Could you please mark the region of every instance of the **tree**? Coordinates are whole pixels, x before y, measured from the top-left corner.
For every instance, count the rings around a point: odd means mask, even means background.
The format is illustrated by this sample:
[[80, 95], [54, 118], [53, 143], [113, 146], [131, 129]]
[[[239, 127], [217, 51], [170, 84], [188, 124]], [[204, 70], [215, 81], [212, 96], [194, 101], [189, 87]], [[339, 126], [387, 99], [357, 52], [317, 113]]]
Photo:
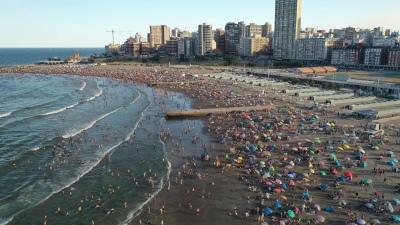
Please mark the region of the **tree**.
[[229, 56], [224, 56], [223, 59], [224, 60], [226, 65], [232, 65], [236, 62], [237, 58], [238, 57], [231, 55], [227, 55]]

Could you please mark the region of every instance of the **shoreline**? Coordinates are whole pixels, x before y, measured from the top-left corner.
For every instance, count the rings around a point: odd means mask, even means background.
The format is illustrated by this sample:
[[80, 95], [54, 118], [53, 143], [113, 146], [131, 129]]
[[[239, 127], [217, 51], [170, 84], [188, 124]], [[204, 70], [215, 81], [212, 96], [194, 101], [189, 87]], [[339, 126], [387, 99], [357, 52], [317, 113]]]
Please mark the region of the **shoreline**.
[[[316, 203], [324, 207], [328, 205], [334, 206], [336, 210], [332, 213], [317, 211], [313, 213], [308, 211], [296, 214], [296, 218], [300, 217], [304, 220], [311, 220], [313, 224], [317, 215], [323, 215], [329, 224], [341, 224], [352, 219], [344, 213], [351, 208], [357, 215], [357, 219], [363, 217], [369, 222], [372, 218], [378, 218], [382, 221], [386, 221], [387, 216], [383, 214], [368, 213], [360, 208], [368, 200], [373, 197], [372, 192], [385, 193], [386, 199], [390, 201], [396, 196], [391, 190], [399, 180], [389, 171], [384, 182], [377, 179], [384, 179], [371, 172], [376, 165], [384, 166], [387, 157], [381, 163], [377, 158], [381, 155], [385, 155], [385, 151], [370, 151], [367, 143], [358, 142], [350, 144], [350, 150], [344, 151], [337, 150], [337, 145], [334, 150], [344, 164], [344, 157], [354, 157], [353, 150], [360, 146], [367, 150], [367, 161], [370, 165], [366, 170], [358, 167], [343, 168], [357, 174], [353, 181], [345, 181], [342, 185], [346, 190], [347, 194], [342, 196], [341, 200], [347, 201], [347, 205], [338, 206], [338, 199], [332, 199], [329, 193], [317, 191], [316, 187], [321, 183], [332, 183], [333, 175], [321, 176], [317, 174], [309, 174], [312, 178], [307, 182], [304, 178], [295, 180], [297, 186], [292, 189], [285, 189], [289, 193], [281, 194], [269, 191], [256, 173], [259, 168], [261, 161], [267, 161], [269, 157], [262, 156], [262, 152], [254, 151], [255, 157], [251, 156], [242, 149], [246, 146], [257, 143], [256, 135], [249, 135], [249, 144], [242, 138], [220, 142], [221, 138], [231, 136], [232, 129], [239, 130], [234, 124], [243, 118], [239, 114], [231, 113], [227, 116], [207, 116], [200, 119], [204, 124], [201, 128], [204, 139], [211, 155], [210, 161], [200, 161], [198, 145], [193, 152], [194, 156], [187, 158], [175, 154], [170, 160], [172, 169], [170, 175], [171, 187], [169, 191], [165, 184], [153, 201], [144, 206], [141, 213], [128, 224], [138, 224], [141, 218], [144, 225], [148, 218], [154, 224], [220, 224], [222, 220], [232, 224], [256, 224], [262, 214], [254, 212], [257, 207], [263, 212], [263, 208], [272, 206], [276, 200], [281, 200], [284, 210], [276, 210], [273, 215], [284, 220], [291, 219], [283, 213], [290, 209], [291, 202], [299, 208], [304, 199], [299, 198], [305, 187], [312, 193], [314, 200], [304, 204], [311, 207]], [[275, 145], [278, 149], [269, 153], [278, 161], [275, 165], [277, 171], [285, 175], [284, 168], [288, 161], [290, 155], [294, 159], [299, 154], [283, 147], [285, 143], [292, 145], [301, 140], [319, 138], [324, 142], [330, 140], [338, 141], [344, 137], [342, 133], [332, 133], [328, 135], [318, 130], [308, 130], [301, 134], [301, 138], [285, 141], [279, 139], [272, 143], [262, 141], [263, 145]], [[284, 111], [271, 110], [267, 112], [256, 111], [250, 114], [251, 119], [258, 115], [262, 116], [264, 122], [273, 120], [272, 114], [287, 117], [287, 111], [293, 112], [298, 118], [302, 117], [300, 112], [301, 106], [293, 106], [296, 98], [288, 97], [282, 98], [271, 89], [267, 96], [261, 99], [271, 100], [275, 106]], [[193, 99], [193, 104], [191, 108], [206, 108], [221, 102], [220, 100], [209, 100], [201, 91], [200, 84], [192, 84], [187, 86], [171, 85], [166, 91], [182, 92], [189, 98]], [[338, 118], [334, 107], [331, 112], [326, 113], [316, 110], [310, 112], [320, 115], [319, 124], [326, 120], [331, 121], [338, 121], [337, 126], [340, 126], [340, 132], [351, 132], [350, 126], [361, 129], [358, 125], [360, 121]], [[196, 167], [200, 174], [204, 174], [202, 180], [198, 179], [195, 175], [184, 178], [182, 186], [171, 179], [180, 171], [179, 165], [189, 163], [190, 168], [194, 169], [192, 157], [200, 167]], [[212, 90], [228, 90], [233, 89], [237, 93], [245, 93], [252, 92], [256, 94], [259, 90], [247, 85], [225, 87], [223, 82], [214, 79], [216, 88], [206, 87]], [[320, 154], [313, 156], [319, 161], [325, 161], [326, 165], [315, 165], [316, 173], [323, 171], [328, 171], [333, 162], [329, 162], [331, 152], [321, 150]], [[294, 170], [299, 174], [308, 172], [307, 161], [300, 161]], [[369, 178], [373, 179], [373, 186], [358, 186], [358, 182]], [[232, 160], [239, 156], [243, 157], [245, 162], [234, 168]], [[394, 142], [397, 138], [393, 136], [383, 149], [395, 148]], [[252, 158], [256, 158], [253, 170], [243, 168]], [[294, 125], [294, 129], [281, 131], [291, 136], [301, 125]], [[182, 127], [186, 127], [185, 122], [193, 124], [193, 118], [182, 120]], [[224, 159], [225, 154], [229, 152], [232, 145], [235, 149], [233, 153], [229, 154], [229, 158]], [[218, 168], [213, 164], [217, 160], [216, 155], [223, 166]], [[263, 219], [269, 223], [273, 217], [264, 214]], [[251, 132], [248, 125], [243, 125], [243, 133]], [[161, 215], [158, 209], [165, 204], [165, 212]], [[118, 69], [119, 73], [114, 73], [118, 79], [124, 70]], [[147, 215], [146, 207], [150, 206], [151, 214]], [[258, 134], [262, 134], [261, 130], [252, 128]], [[354, 199], [355, 192], [359, 195], [360, 199]], [[235, 207], [237, 207], [238, 216], [234, 216]], [[178, 75], [172, 79], [183, 80]], [[199, 216], [195, 215], [198, 207], [200, 211]], [[265, 193], [272, 193], [267, 199]], [[249, 97], [246, 101], [251, 101], [254, 97]], [[395, 211], [393, 215], [397, 215], [397, 206]], [[275, 139], [276, 132], [272, 130]], [[328, 192], [337, 190], [332, 188]], [[192, 208], [187, 204], [191, 202]], [[249, 218], [245, 213], [249, 212]], [[275, 177], [272, 182], [276, 181]]]

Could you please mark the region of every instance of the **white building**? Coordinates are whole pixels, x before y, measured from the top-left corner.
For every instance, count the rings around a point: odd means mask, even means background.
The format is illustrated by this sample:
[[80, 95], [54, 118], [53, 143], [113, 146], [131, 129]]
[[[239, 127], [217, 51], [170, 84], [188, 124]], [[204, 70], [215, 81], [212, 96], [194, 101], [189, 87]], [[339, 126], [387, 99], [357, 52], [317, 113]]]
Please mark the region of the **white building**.
[[366, 48], [365, 52], [364, 65], [367, 66], [375, 66], [386, 65], [387, 63], [388, 51], [386, 48], [378, 47], [368, 47], [370, 48]]
[[324, 61], [329, 60], [330, 62], [330, 58], [332, 53], [332, 47], [337, 47], [341, 46], [342, 42], [339, 38], [306, 38], [304, 39], [298, 39], [297, 44], [297, 49], [296, 58], [297, 60], [308, 61]]

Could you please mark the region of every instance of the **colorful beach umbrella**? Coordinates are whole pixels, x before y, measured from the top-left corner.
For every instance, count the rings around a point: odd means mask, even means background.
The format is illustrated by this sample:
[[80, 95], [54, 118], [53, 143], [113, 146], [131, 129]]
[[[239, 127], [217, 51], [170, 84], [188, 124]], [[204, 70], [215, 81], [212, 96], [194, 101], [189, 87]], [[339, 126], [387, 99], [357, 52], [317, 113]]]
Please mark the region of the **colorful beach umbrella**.
[[316, 217], [316, 220], [321, 223], [325, 221], [325, 218], [323, 216], [319, 215]]
[[294, 218], [295, 217], [295, 213], [291, 210], [288, 210], [287, 213], [289, 217]]

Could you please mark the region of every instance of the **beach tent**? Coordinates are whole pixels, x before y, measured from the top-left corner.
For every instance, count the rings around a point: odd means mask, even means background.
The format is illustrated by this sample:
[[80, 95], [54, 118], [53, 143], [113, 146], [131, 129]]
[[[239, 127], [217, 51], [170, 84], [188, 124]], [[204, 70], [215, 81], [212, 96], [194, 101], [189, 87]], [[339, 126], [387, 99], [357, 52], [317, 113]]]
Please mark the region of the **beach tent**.
[[269, 215], [273, 213], [273, 210], [271, 208], [267, 207], [264, 209], [264, 213], [267, 215]]
[[362, 168], [366, 168], [368, 166], [367, 162], [363, 161], [365, 162], [360, 163], [359, 167], [360, 166]]
[[321, 210], [321, 209], [320, 205], [316, 204], [315, 203], [314, 208], [319, 211]]
[[331, 206], [326, 206], [325, 209], [326, 212], [334, 212], [334, 208]]
[[341, 206], [343, 206], [347, 205], [347, 202], [345, 200], [342, 200], [337, 203]]

